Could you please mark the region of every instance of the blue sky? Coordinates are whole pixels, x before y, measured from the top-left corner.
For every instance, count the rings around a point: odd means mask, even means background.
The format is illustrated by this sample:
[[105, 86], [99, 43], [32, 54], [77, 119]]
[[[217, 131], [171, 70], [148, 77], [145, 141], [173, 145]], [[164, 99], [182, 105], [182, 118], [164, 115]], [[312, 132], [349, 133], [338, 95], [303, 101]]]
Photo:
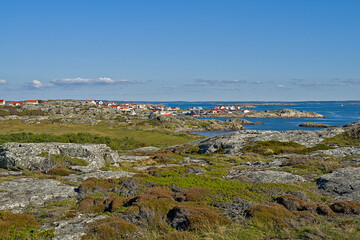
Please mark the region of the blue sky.
[[131, 101], [172, 101], [176, 100], [195, 101], [293, 101], [316, 100], [360, 100], [360, 1], [356, 0], [233, 0], [127, 0], [52, 0], [0, 0], [0, 99], [18, 100], [27, 99], [105, 99]]

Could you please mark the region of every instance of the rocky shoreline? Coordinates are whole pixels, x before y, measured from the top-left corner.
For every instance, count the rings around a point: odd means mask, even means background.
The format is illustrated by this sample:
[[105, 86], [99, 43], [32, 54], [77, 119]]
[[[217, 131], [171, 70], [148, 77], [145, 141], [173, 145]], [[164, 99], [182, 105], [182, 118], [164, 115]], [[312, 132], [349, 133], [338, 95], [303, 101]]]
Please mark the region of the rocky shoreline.
[[[346, 219], [347, 228], [354, 228], [360, 215], [360, 122], [354, 122], [340, 127], [334, 127], [313, 131], [269, 131], [241, 130], [180, 145], [158, 148], [149, 146], [131, 150], [115, 150], [105, 144], [53, 142], [37, 143], [6, 142], [0, 146], [0, 210], [13, 218], [40, 220], [35, 229], [21, 228], [28, 234], [37, 234], [32, 239], [110, 239], [110, 234], [118, 239], [231, 239], [235, 236], [220, 238], [219, 231], [235, 231], [236, 236], [251, 235], [263, 231], [272, 238], [301, 238], [305, 235], [309, 239], [332, 239], [334, 235], [326, 231], [327, 226], [335, 227], [342, 238], [346, 238], [347, 232], [333, 224]], [[205, 129], [217, 129], [216, 125], [240, 129], [243, 125], [252, 123], [239, 118], [230, 119], [221, 124], [214, 120], [207, 121], [194, 119], [153, 115], [148, 121], [161, 126], [172, 126], [174, 130], [193, 129], [195, 125]], [[302, 233], [301, 229], [314, 227], [322, 233]], [[242, 229], [250, 229], [248, 233], [241, 233]]]

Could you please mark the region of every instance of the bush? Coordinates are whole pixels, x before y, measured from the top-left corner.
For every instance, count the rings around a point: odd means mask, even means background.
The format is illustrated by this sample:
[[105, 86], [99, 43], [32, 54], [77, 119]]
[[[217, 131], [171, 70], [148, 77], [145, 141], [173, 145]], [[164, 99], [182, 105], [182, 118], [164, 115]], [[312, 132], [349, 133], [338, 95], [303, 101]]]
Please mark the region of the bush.
[[249, 152], [257, 153], [265, 156], [270, 155], [276, 155], [284, 153], [291, 153], [304, 154], [312, 152], [318, 150], [323, 150], [330, 149], [332, 148], [324, 144], [320, 144], [316, 146], [309, 148], [303, 145], [293, 142], [283, 142], [272, 140], [269, 141], [260, 141], [253, 145], [249, 145], [244, 147], [242, 150], [244, 153]]
[[73, 171], [67, 169], [61, 168], [56, 168], [52, 169], [47, 173], [51, 175], [62, 176], [67, 176], [71, 174], [75, 174], [77, 172]]
[[6, 240], [21, 239], [51, 239], [55, 236], [53, 230], [41, 231], [39, 229], [39, 225], [34, 218], [26, 214], [18, 214], [4, 211], [0, 211], [0, 239]]
[[126, 222], [124, 219], [114, 216], [101, 219], [97, 220], [89, 224], [89, 228], [86, 235], [81, 239], [115, 239], [113, 240], [120, 239], [129, 238], [135, 235], [139, 231], [138, 227], [133, 224]]

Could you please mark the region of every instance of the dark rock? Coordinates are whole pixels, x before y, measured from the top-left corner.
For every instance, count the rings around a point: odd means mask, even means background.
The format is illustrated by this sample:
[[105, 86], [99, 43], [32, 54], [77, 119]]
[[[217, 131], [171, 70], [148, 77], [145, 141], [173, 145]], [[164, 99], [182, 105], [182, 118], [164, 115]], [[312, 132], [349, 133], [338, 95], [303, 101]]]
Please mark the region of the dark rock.
[[189, 228], [190, 223], [188, 217], [190, 215], [190, 211], [184, 208], [183, 208], [176, 207], [169, 211], [169, 212], [167, 215], [167, 220], [170, 225], [174, 228], [179, 231], [187, 231]]
[[330, 216], [334, 214], [330, 207], [326, 205], [322, 204], [318, 204], [317, 209], [316, 207], [316, 212], [320, 215]]
[[360, 213], [360, 203], [355, 201], [339, 201], [330, 205], [330, 207], [333, 211], [337, 213], [348, 214], [352, 214], [359, 215]]
[[291, 211], [298, 211], [303, 209], [306, 204], [301, 200], [293, 195], [289, 194], [285, 194], [275, 199], [275, 203], [276, 202], [282, 205], [286, 208]]

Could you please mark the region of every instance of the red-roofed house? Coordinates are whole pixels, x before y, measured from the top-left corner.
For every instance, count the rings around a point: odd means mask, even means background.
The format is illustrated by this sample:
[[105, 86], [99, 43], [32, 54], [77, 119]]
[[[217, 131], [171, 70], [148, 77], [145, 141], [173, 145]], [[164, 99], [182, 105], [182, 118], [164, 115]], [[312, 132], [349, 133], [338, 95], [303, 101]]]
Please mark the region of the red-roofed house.
[[6, 101], [5, 103], [5, 100], [0, 100], [0, 105], [5, 105]]
[[96, 102], [93, 100], [86, 100], [85, 103], [94, 104], [96, 105]]
[[37, 105], [39, 103], [38, 100], [26, 100], [25, 103], [28, 104], [32, 104]]
[[16, 106], [20, 106], [24, 104], [21, 102], [9, 102], [8, 105], [11, 106], [15, 107]]

